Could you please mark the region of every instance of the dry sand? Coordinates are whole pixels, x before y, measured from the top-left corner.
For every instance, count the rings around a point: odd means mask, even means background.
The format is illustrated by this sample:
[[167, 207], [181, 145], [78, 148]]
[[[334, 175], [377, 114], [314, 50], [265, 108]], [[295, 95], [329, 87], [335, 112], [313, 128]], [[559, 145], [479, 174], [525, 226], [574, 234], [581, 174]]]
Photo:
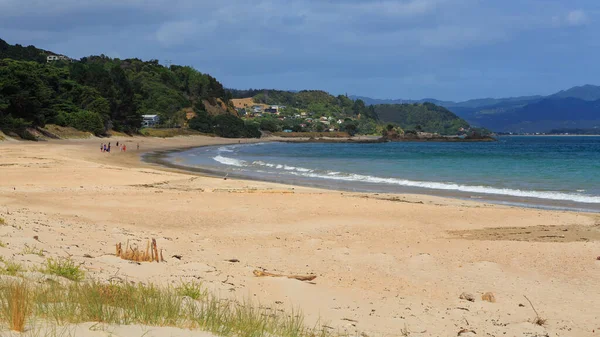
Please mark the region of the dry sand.
[[[38, 266], [45, 258], [22, 254], [25, 246], [41, 248], [50, 256], [69, 256], [83, 264], [89, 278], [105, 280], [115, 276], [135, 282], [174, 283], [184, 280], [199, 280], [221, 296], [253, 301], [283, 309], [300, 308], [312, 325], [318, 321], [337, 330], [373, 336], [456, 336], [461, 329], [473, 330], [480, 336], [600, 336], [600, 261], [595, 260], [600, 254], [600, 215], [518, 208], [418, 195], [404, 195], [399, 198], [378, 194], [357, 194], [240, 180], [212, 178], [141, 163], [135, 144], [140, 142], [141, 152], [239, 141], [202, 137], [187, 137], [170, 139], [114, 138], [110, 142], [126, 141], [128, 152], [100, 153], [100, 140], [29, 142], [0, 142], [0, 215], [7, 223], [0, 227], [0, 240], [9, 246], [0, 249], [0, 256]], [[116, 242], [131, 242], [145, 247], [147, 238], [156, 238], [167, 262], [132, 264], [113, 256]], [[312, 283], [284, 278], [254, 277], [255, 268], [282, 274], [318, 275]], [[535, 313], [522, 295], [527, 295], [547, 322], [543, 327], [532, 323]], [[481, 301], [481, 293], [494, 292], [497, 303]], [[462, 291], [474, 294], [475, 302], [458, 299]]]

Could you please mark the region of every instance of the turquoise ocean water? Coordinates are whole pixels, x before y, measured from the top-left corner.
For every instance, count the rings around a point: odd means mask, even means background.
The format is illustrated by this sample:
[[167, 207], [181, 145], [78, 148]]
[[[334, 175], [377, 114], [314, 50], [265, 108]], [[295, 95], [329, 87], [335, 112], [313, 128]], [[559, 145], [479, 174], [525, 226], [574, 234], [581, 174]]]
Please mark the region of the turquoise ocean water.
[[201, 168], [233, 175], [264, 180], [347, 190], [403, 193], [407, 192], [480, 199], [503, 203], [555, 208], [600, 211], [600, 137], [581, 137], [543, 136], [527, 137], [500, 137], [498, 142], [486, 143], [379, 143], [375, 144], [275, 143], [205, 147], [170, 154], [168, 159], [182, 165]]

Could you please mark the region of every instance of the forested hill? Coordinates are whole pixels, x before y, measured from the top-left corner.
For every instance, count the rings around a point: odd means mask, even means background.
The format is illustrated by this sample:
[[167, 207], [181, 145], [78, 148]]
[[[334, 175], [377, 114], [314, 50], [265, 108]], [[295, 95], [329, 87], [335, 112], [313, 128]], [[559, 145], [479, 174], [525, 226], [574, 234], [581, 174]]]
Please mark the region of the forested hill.
[[234, 98], [252, 97], [254, 102], [270, 105], [282, 105], [297, 110], [310, 112], [317, 117], [322, 116], [340, 118], [358, 118], [362, 121], [358, 126], [359, 132], [363, 133], [361, 128], [373, 128], [369, 125], [364, 125], [364, 119], [376, 121], [381, 125], [389, 123], [394, 123], [406, 130], [412, 130], [452, 135], [460, 133], [470, 128], [469, 124], [444, 107], [429, 103], [393, 104], [380, 104], [366, 105], [362, 99], [352, 99], [344, 95], [333, 96], [326, 92], [317, 90], [305, 90], [296, 92], [288, 91], [260, 89], [236, 90], [228, 89]]
[[33, 46], [24, 47], [18, 44], [14, 45], [9, 45], [5, 40], [0, 39], [0, 59], [10, 58], [15, 60], [34, 61], [40, 63], [45, 63], [47, 55], [54, 55], [54, 53], [45, 50], [39, 49]]
[[76, 61], [58, 61], [47, 63], [46, 56], [54, 53], [32, 47], [12, 46], [0, 39], [0, 128], [4, 130], [21, 131], [30, 127], [40, 127], [48, 123], [69, 126], [101, 135], [110, 130], [132, 133], [140, 129], [143, 114], [158, 114], [165, 126], [183, 125], [188, 111], [203, 112], [207, 110], [213, 114], [231, 113], [235, 115], [235, 111], [229, 104], [229, 94], [217, 80], [209, 75], [201, 73], [190, 67], [178, 66], [164, 67], [155, 60], [147, 61], [136, 59], [113, 59], [103, 55], [86, 57]]
[[382, 120], [393, 122], [399, 124], [404, 128], [419, 131], [433, 132], [441, 134], [456, 134], [466, 129], [470, 128], [469, 124], [444, 107], [435, 105], [434, 103], [424, 103], [400, 104], [382, 104], [374, 106], [377, 114]]

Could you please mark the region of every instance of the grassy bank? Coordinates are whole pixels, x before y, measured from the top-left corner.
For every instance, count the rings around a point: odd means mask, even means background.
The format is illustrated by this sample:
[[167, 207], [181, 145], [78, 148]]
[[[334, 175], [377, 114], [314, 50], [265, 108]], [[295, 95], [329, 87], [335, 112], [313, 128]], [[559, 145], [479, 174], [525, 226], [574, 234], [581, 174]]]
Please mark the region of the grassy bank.
[[155, 137], [166, 138], [178, 136], [197, 135], [206, 135], [199, 132], [191, 129], [185, 128], [144, 128], [140, 130], [140, 134], [149, 137]]
[[274, 309], [220, 299], [211, 295], [203, 289], [199, 283], [183, 283], [174, 287], [160, 287], [153, 285], [122, 283], [103, 284], [98, 282], [74, 282], [67, 284], [56, 282], [35, 283], [21, 278], [0, 278], [0, 330], [27, 331], [33, 328], [36, 322], [42, 321], [58, 326], [90, 322], [123, 325], [133, 325], [137, 324], [161, 327], [167, 326], [207, 331], [220, 336], [266, 336], [299, 337], [329, 336], [331, 334], [322, 329], [306, 327], [302, 314], [296, 312], [285, 313]]
[[290, 138], [321, 138], [325, 137], [332, 138], [347, 138], [351, 136], [345, 132], [277, 132], [272, 134], [279, 137]]

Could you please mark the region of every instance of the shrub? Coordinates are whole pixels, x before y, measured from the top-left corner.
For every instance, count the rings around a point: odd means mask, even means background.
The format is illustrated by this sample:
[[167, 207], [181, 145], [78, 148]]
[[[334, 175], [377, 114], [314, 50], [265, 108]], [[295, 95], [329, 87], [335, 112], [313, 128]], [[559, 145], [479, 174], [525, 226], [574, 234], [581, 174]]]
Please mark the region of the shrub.
[[104, 124], [101, 116], [97, 113], [85, 110], [79, 110], [79, 111], [65, 115], [66, 124], [75, 128], [82, 131], [86, 131], [94, 133], [96, 135], [100, 135], [104, 133]]
[[262, 119], [260, 122], [260, 129], [266, 131], [272, 132], [276, 132], [281, 131], [277, 121], [273, 119]]
[[262, 134], [261, 133], [259, 129], [258, 125], [257, 125], [253, 123], [245, 123], [245, 132], [244, 137], [251, 138], [260, 138]]
[[201, 110], [196, 112], [196, 116], [192, 118], [189, 122], [189, 128], [205, 133], [212, 133], [213, 131], [212, 123], [212, 119], [210, 115], [205, 111]]

